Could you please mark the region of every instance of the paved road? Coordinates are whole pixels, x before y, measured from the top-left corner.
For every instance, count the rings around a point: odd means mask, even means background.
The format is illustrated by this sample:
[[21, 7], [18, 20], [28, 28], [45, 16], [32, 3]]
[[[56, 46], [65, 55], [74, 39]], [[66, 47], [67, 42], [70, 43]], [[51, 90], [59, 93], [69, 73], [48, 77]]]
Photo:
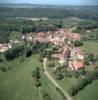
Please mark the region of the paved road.
[[44, 72], [48, 79], [53, 83], [55, 87], [59, 88], [64, 94], [66, 96], [67, 100], [72, 100], [71, 96], [58, 84], [51, 76], [48, 72], [46, 67], [47, 63], [47, 58], [44, 58], [43, 64]]

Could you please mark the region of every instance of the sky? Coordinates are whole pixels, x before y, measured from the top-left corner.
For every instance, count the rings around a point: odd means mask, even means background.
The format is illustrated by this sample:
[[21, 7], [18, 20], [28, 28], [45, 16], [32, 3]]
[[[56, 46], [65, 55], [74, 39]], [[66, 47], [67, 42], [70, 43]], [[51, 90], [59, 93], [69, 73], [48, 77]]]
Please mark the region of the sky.
[[0, 0], [0, 3], [24, 3], [37, 4], [44, 4], [57, 5], [98, 5], [98, 0]]

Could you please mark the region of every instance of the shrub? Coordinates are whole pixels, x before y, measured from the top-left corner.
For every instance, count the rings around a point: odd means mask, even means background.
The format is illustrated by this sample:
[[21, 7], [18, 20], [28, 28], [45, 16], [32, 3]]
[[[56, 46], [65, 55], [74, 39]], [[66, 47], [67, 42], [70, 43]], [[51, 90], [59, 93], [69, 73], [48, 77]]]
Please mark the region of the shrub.
[[23, 55], [24, 51], [24, 46], [22, 45], [18, 45], [10, 49], [5, 52], [5, 56], [7, 60], [12, 60], [22, 55]]
[[38, 89], [41, 85], [41, 82], [38, 80], [35, 81], [35, 85]]
[[67, 100], [67, 99], [62, 91], [61, 91], [57, 86], [56, 91], [62, 96], [63, 100]]
[[75, 48], [76, 47], [83, 46], [83, 43], [80, 41], [76, 40], [74, 43]]
[[96, 70], [92, 72], [87, 74], [85, 78], [85, 79], [79, 81], [79, 83], [72, 87], [71, 88], [69, 91], [70, 95], [73, 95], [71, 96], [77, 95], [75, 94], [79, 92], [77, 91], [79, 91], [89, 84], [91, 84], [94, 80], [98, 79], [98, 70]]
[[32, 77], [36, 79], [40, 79], [40, 72], [38, 66], [32, 73]]
[[60, 80], [64, 78], [65, 77], [61, 74], [58, 74], [56, 77], [57, 80]]
[[8, 69], [4, 66], [0, 67], [0, 69], [2, 72], [6, 72], [7, 70]]
[[46, 92], [44, 90], [42, 93], [43, 100], [52, 100], [51, 96]]
[[55, 67], [55, 62], [51, 61], [49, 62], [48, 63], [48, 67]]

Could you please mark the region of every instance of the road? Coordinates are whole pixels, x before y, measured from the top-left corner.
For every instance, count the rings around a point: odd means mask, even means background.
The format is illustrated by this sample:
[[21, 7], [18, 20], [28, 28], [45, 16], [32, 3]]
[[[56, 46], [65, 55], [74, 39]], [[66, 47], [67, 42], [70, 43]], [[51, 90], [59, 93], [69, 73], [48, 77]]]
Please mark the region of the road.
[[47, 58], [44, 58], [43, 64], [44, 72], [48, 79], [53, 83], [55, 87], [59, 88], [64, 94], [66, 96], [67, 100], [72, 100], [71, 96], [58, 84], [51, 76], [48, 72], [46, 67], [47, 63]]

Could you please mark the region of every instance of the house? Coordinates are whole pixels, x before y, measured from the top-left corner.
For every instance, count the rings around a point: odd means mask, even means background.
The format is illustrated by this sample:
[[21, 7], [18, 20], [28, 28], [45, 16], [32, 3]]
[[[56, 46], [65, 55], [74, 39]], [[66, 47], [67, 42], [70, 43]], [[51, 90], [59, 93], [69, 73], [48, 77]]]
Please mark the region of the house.
[[40, 32], [35, 36], [38, 37], [46, 38], [47, 34], [43, 32]]
[[52, 54], [52, 58], [60, 59], [61, 58], [61, 54]]
[[47, 39], [45, 38], [39, 37], [37, 37], [32, 40], [35, 42], [37, 41], [41, 43], [46, 43], [47, 41]]
[[85, 62], [76, 60], [74, 61], [70, 61], [69, 60], [68, 65], [71, 70], [76, 70], [77, 71], [81, 69], [84, 69], [85, 68], [84, 63]]
[[72, 33], [72, 36], [71, 37], [73, 41], [79, 40], [80, 42], [81, 38], [81, 35], [77, 33]]
[[85, 52], [79, 47], [75, 47], [77, 48], [74, 48], [75, 54], [76, 57], [82, 59], [83, 60], [85, 56]]
[[56, 37], [51, 38], [53, 37], [48, 38], [48, 41], [52, 44], [58, 46], [64, 46], [64, 42], [63, 41], [62, 42], [60, 38], [56, 36]]
[[26, 40], [29, 41], [31, 41], [31, 43], [33, 39], [32, 36], [26, 36]]
[[0, 53], [2, 53], [6, 51], [11, 48], [13, 47], [9, 44], [5, 43], [4, 44], [0, 44]]
[[76, 71], [80, 69], [83, 69], [84, 67], [84, 63], [81, 61], [74, 61], [73, 64], [73, 66]]
[[70, 51], [68, 47], [64, 47], [64, 49], [62, 53], [62, 57], [66, 58], [67, 57], [70, 55]]
[[61, 55], [59, 62], [61, 65], [64, 64], [70, 54], [70, 51], [68, 47], [64, 47], [64, 49]]
[[81, 35], [77, 33], [69, 32], [63, 32], [64, 34], [69, 40], [74, 41], [79, 40], [80, 42], [81, 38]]
[[83, 48], [77, 47], [75, 47], [75, 48], [71, 50], [70, 56], [76, 58], [78, 58], [83, 60], [85, 56], [85, 52], [81, 49]]

